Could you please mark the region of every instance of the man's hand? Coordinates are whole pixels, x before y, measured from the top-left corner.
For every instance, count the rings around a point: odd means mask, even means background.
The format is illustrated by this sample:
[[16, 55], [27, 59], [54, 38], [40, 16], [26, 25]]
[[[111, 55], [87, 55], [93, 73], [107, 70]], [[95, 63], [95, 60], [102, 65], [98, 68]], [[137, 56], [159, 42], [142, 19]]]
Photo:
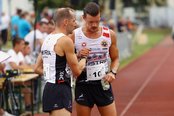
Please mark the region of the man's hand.
[[114, 79], [115, 81], [115, 75], [113, 73], [109, 72], [110, 73], [106, 74], [104, 78], [103, 77], [104, 81], [110, 82], [109, 83], [113, 82]]
[[78, 52], [77, 56], [79, 57], [77, 58], [86, 57], [89, 55], [90, 51], [90, 50], [91, 49], [86, 48], [82, 49], [82, 50]]

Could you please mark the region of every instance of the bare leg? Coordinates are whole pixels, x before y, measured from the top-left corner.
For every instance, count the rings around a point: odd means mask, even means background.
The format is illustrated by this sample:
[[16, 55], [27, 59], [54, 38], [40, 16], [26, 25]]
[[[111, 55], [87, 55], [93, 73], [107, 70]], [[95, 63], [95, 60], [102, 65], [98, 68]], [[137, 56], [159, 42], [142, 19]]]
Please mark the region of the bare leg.
[[117, 116], [116, 108], [115, 103], [114, 101], [112, 104], [106, 106], [100, 107], [98, 107], [99, 113], [100, 111], [101, 116]]
[[90, 116], [91, 112], [91, 110], [92, 108], [82, 105], [81, 105], [77, 103], [76, 102], [76, 106], [77, 116]]
[[50, 116], [70, 116], [72, 114], [64, 108], [63, 109], [55, 110], [51, 111]]
[[23, 88], [22, 91], [23, 95], [24, 93], [24, 98], [25, 106], [27, 106], [31, 105], [31, 92], [30, 88]]

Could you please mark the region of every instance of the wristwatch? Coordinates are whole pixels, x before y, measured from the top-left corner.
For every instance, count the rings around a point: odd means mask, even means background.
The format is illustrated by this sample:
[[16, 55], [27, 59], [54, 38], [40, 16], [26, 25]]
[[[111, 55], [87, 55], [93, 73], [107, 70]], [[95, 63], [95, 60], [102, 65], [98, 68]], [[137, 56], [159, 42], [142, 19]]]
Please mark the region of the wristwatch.
[[116, 71], [113, 70], [109, 71], [116, 76], [117, 72], [116, 74]]

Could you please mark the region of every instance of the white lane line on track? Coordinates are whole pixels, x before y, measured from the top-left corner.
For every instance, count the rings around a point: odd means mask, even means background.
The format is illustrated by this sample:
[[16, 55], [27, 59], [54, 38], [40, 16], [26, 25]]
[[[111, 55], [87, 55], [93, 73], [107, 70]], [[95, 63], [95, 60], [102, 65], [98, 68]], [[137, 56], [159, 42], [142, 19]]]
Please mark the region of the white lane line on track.
[[120, 115], [120, 116], [124, 116], [126, 112], [127, 112], [134, 102], [138, 97], [143, 90], [147, 85], [149, 82], [159, 69], [165, 62], [171, 53], [172, 51], [172, 49], [170, 49], [167, 54], [166, 56], [165, 54], [165, 56], [161, 61], [159, 65], [151, 72], [149, 76], [147, 76], [148, 78], [147, 79], [139, 89], [137, 92], [130, 101], [127, 105], [123, 110]]

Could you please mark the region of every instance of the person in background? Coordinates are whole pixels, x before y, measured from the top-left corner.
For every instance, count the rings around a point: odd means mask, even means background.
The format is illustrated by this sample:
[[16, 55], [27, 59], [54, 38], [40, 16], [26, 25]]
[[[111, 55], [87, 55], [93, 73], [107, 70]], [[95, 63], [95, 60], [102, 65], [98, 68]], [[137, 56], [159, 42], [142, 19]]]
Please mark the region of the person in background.
[[28, 14], [28, 12], [23, 12], [20, 16], [20, 20], [18, 22], [18, 37], [22, 39], [24, 39], [25, 36], [31, 31], [32, 27], [28, 20], [26, 20], [26, 18]]
[[[46, 18], [45, 20], [41, 20], [39, 23], [39, 25], [38, 29], [34, 30], [36, 31], [33, 30], [26, 35], [24, 39], [25, 41], [29, 42], [29, 45], [31, 49], [31, 53], [35, 52], [38, 53], [40, 52], [40, 48], [45, 38], [44, 35], [44, 33], [46, 33], [48, 29], [48, 21]], [[36, 35], [34, 36], [34, 33]], [[37, 38], [33, 38], [35, 37], [36, 37]], [[34, 43], [35, 40], [35, 45]]]
[[127, 30], [130, 32], [132, 32], [135, 28], [133, 23], [130, 19], [128, 16], [126, 24], [127, 26]]
[[[4, 56], [2, 57], [0, 56], [0, 73], [3, 73], [4, 71], [5, 65], [6, 64], [2, 63], [10, 57], [7, 53], [0, 51], [0, 55], [4, 54], [2, 55], [5, 55], [5, 58]], [[2, 100], [3, 95], [2, 97], [2, 92], [0, 89], [0, 116], [15, 116], [11, 114], [6, 111], [2, 108], [2, 104], [3, 100], [2, 102], [3, 98]]]
[[31, 49], [29, 45], [29, 42], [25, 41], [25, 44], [23, 50], [21, 51], [23, 56], [22, 57], [24, 58], [21, 58], [25, 60], [23, 62], [27, 65], [32, 69], [34, 69], [34, 65], [30, 56], [31, 52]]
[[127, 31], [127, 27], [125, 19], [122, 17], [120, 17], [118, 22], [117, 25], [117, 31], [120, 32], [126, 32]]
[[111, 19], [108, 21], [109, 29], [110, 29], [114, 31], [114, 32], [118, 31], [116, 29], [116, 27], [115, 23], [113, 19]]
[[52, 20], [50, 20], [48, 24], [48, 28], [47, 33], [49, 34], [54, 31], [55, 27], [54, 21]]
[[[20, 70], [24, 70], [30, 68], [29, 66], [24, 63], [24, 59], [23, 59], [21, 51], [24, 49], [25, 41], [23, 39], [15, 38], [12, 43], [13, 43], [13, 48], [9, 50], [8, 49], [8, 53], [7, 51], [8, 55], [12, 56], [6, 61], [5, 62], [6, 65], [5, 70], [13, 70], [15, 69]], [[30, 111], [31, 109], [31, 96], [30, 92], [31, 94], [31, 89], [30, 89], [27, 87], [26, 87], [22, 89], [22, 93], [24, 94], [25, 107], [26, 109], [24, 110]], [[24, 86], [26, 86], [25, 83]]]
[[1, 30], [1, 37], [3, 45], [6, 45], [8, 37], [8, 31], [10, 20], [8, 15], [3, 12], [1, 15], [1, 22], [0, 26]]
[[20, 17], [22, 13], [22, 10], [20, 9], [16, 9], [16, 15], [12, 16], [11, 23], [11, 29], [12, 39], [16, 39], [14, 38], [18, 37], [18, 28], [19, 26], [18, 22], [20, 21]]

